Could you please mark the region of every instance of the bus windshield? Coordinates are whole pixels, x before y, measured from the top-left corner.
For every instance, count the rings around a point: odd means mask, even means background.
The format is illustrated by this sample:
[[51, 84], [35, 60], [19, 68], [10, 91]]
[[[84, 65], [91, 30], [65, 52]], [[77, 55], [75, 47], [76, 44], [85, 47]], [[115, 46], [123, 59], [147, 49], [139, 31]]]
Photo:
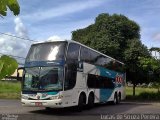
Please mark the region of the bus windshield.
[[53, 90], [57, 91], [62, 90], [63, 82], [63, 69], [60, 67], [34, 67], [32, 68], [27, 68], [25, 69], [23, 85], [23, 90], [30, 91], [55, 91]]
[[64, 42], [53, 42], [51, 43], [44, 43], [32, 45], [30, 50], [27, 56], [26, 60], [27, 62], [32, 61], [47, 61], [58, 60], [62, 60], [64, 59], [65, 47], [66, 43]]

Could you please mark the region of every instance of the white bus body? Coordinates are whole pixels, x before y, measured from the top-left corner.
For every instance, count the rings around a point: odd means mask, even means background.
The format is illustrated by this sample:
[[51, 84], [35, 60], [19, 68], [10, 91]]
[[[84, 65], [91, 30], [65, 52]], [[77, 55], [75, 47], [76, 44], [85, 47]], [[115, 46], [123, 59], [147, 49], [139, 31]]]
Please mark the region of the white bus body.
[[[82, 103], [87, 105], [92, 105], [92, 100], [94, 104], [95, 103], [101, 103], [111, 101], [116, 104], [121, 100], [125, 99], [125, 72], [120, 71], [116, 71], [116, 68], [113, 70], [111, 64], [117, 63], [123, 68], [124, 64], [114, 59], [99, 52], [77, 42], [73, 41], [64, 41], [66, 45], [65, 46], [64, 53], [65, 55], [63, 59], [57, 60], [53, 57], [57, 52], [59, 47], [49, 48], [50, 52], [48, 53], [53, 56], [51, 59], [46, 58], [49, 60], [40, 60], [41, 57], [38, 56], [40, 50], [46, 48], [42, 46], [49, 43], [40, 43], [33, 45], [30, 51], [27, 56], [24, 68], [24, 72], [22, 86], [21, 101], [23, 106], [34, 106], [32, 107], [38, 106], [54, 108], [61, 108], [73, 106], [77, 106], [77, 105], [81, 107]], [[89, 50], [88, 55], [92, 53], [95, 54], [95, 59], [88, 62], [87, 60], [81, 60], [82, 56], [82, 49], [86, 49]], [[79, 45], [78, 52], [78, 59], [71, 58], [77, 55], [74, 52], [74, 45]], [[70, 44], [74, 44], [73, 47], [73, 52], [69, 46]], [[68, 58], [69, 54], [69, 50], [71, 53], [70, 58]], [[40, 45], [36, 48], [32, 48], [37, 45]], [[87, 56], [86, 51], [83, 56]], [[111, 67], [103, 67], [106, 65]], [[88, 56], [89, 59], [92, 56]], [[61, 87], [56, 87], [59, 85]], [[56, 79], [53, 81], [51, 80]], [[51, 43], [54, 44], [54, 42]], [[79, 97], [82, 96], [82, 98]]]

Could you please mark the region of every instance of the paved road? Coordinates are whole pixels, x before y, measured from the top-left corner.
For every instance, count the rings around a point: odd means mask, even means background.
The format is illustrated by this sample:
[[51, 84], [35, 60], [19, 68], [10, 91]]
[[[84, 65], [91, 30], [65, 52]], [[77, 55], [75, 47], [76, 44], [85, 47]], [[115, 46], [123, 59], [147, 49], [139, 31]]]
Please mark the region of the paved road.
[[[132, 102], [122, 102], [121, 104], [117, 105], [112, 105], [106, 104], [100, 105], [96, 105], [96, 107], [90, 110], [85, 110], [82, 112], [75, 112], [74, 109], [71, 108], [54, 110], [48, 111], [44, 109], [46, 108], [30, 107], [22, 107], [20, 101], [18, 100], [0, 100], [0, 115], [1, 113], [0, 119], [4, 119], [7, 117], [18, 117], [18, 120], [22, 120], [20, 119], [27, 120], [51, 120], [49, 119], [56, 120], [62, 120], [60, 119], [66, 120], [70, 120], [74, 119], [79, 120], [86, 120], [86, 119], [90, 120], [111, 119], [115, 117], [116, 116], [112, 116], [113, 114], [122, 115], [124, 120], [124, 115], [133, 114], [140, 114], [138, 113], [145, 114], [159, 114], [159, 118], [160, 116], [160, 103], [152, 103]], [[121, 118], [119, 119], [122, 119], [122, 117], [120, 116]], [[157, 115], [156, 118], [158, 117]]]

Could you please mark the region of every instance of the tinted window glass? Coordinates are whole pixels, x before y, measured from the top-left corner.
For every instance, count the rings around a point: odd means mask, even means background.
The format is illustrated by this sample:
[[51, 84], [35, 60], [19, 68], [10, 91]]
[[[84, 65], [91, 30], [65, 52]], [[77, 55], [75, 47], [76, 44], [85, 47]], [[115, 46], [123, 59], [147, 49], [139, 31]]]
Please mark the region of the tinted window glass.
[[72, 43], [70, 44], [69, 45], [68, 50], [67, 59], [74, 60], [78, 60], [79, 52], [79, 48], [81, 47], [77, 44]]
[[81, 61], [82, 61], [92, 64], [104, 67], [108, 69], [113, 70], [119, 72], [124, 72], [124, 68], [122, 64], [106, 56], [104, 56], [94, 51], [82, 46], [81, 49], [81, 56], [80, 54]]
[[84, 61], [90, 63], [91, 62], [90, 57], [90, 50], [88, 48], [82, 47], [81, 48], [81, 61]]
[[88, 74], [87, 84], [89, 88], [107, 88], [105, 89], [110, 88], [114, 88], [114, 86], [113, 79], [102, 76], [92, 75], [94, 74]]
[[66, 76], [66, 77], [64, 85], [64, 89], [67, 90], [71, 89], [75, 86], [76, 82], [76, 78], [77, 72], [76, 71], [68, 70], [67, 69]]
[[79, 51], [80, 46], [77, 44], [71, 43], [70, 45], [69, 43], [67, 58], [66, 64], [67, 64], [66, 68], [65, 81], [64, 86], [65, 90], [67, 90], [71, 89], [75, 86], [76, 82], [77, 70], [78, 63]]
[[51, 43], [44, 43], [32, 45], [30, 50], [27, 56], [26, 61], [43, 61], [50, 60], [48, 61], [53, 60], [60, 60], [64, 59], [64, 52], [66, 43], [62, 42], [53, 42]]
[[115, 71], [124, 72], [124, 65], [120, 63], [116, 62], [115, 61], [113, 65], [114, 67], [113, 68]]
[[91, 61], [92, 64], [96, 64], [96, 63], [98, 59], [99, 54], [93, 51], [90, 51], [90, 55]]
[[99, 55], [97, 58], [97, 60], [95, 64], [98, 65], [102, 66], [104, 62], [104, 59], [102, 55]]
[[102, 66], [106, 68], [107, 68], [112, 60], [110, 58], [100, 55], [99, 55], [95, 64]]
[[64, 86], [65, 90], [71, 89], [75, 86], [76, 82], [77, 72], [77, 63], [73, 61], [68, 60], [67, 63], [66, 71], [65, 78], [65, 82]]
[[36, 91], [41, 90], [45, 91], [54, 90], [62, 90], [63, 84], [62, 85], [63, 81], [63, 69], [60, 67], [33, 67], [31, 68], [26, 68], [25, 70], [23, 86], [23, 90], [24, 90], [28, 91], [27, 90], [31, 91], [32, 90]]

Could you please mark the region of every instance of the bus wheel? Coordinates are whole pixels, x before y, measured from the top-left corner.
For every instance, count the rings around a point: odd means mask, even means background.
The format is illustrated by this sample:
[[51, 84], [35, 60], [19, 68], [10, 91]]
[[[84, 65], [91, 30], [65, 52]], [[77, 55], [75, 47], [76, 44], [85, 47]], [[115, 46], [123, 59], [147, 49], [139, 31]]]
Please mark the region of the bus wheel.
[[85, 103], [84, 104], [85, 100], [84, 102], [84, 96], [81, 94], [79, 98], [77, 111], [80, 112], [82, 111]]
[[90, 109], [94, 107], [94, 94], [92, 92], [90, 95], [89, 93], [88, 102], [87, 106], [89, 107], [86, 107]]
[[114, 95], [114, 100], [112, 102], [113, 105], [116, 105], [118, 102], [118, 97], [116, 92]]

